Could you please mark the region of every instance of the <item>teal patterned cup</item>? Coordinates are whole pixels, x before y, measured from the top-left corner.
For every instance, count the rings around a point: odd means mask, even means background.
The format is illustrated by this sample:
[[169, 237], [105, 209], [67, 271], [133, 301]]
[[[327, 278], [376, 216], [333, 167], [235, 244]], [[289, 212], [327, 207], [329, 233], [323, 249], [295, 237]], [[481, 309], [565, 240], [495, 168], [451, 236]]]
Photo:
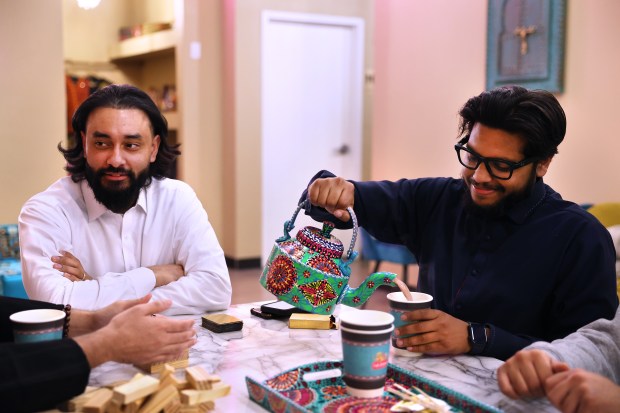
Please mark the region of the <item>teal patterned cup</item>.
[[390, 344], [390, 339], [393, 328], [393, 316], [385, 312], [370, 310], [361, 310], [354, 312], [346, 312], [340, 315], [340, 323], [343, 357], [343, 379], [347, 386], [348, 393], [353, 396], [367, 398], [383, 396], [389, 358]]
[[[406, 325], [417, 322], [416, 321], [408, 322], [401, 320], [401, 316], [406, 313], [418, 309], [431, 308], [433, 300], [432, 296], [428, 294], [417, 292], [411, 292], [412, 296], [412, 300], [407, 300], [407, 299], [402, 292], [394, 292], [387, 295], [390, 307], [390, 313], [394, 318], [394, 324], [395, 330]], [[421, 353], [407, 351], [405, 347], [401, 347], [397, 346], [396, 341], [399, 338], [406, 338], [414, 335], [407, 335], [397, 336], [393, 333], [392, 338], [392, 345], [394, 348], [394, 352], [396, 355], [407, 356], [419, 356]]]
[[37, 309], [18, 312], [11, 315], [10, 319], [13, 325], [14, 342], [19, 343], [36, 342], [61, 339], [63, 334], [64, 320], [66, 315], [64, 311], [53, 309]]

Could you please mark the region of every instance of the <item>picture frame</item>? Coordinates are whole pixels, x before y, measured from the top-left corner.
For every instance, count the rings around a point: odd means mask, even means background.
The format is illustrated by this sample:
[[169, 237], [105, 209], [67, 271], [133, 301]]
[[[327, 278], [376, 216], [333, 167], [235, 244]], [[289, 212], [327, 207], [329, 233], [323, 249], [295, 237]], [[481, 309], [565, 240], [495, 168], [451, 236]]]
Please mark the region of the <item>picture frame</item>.
[[554, 93], [563, 93], [565, 44], [566, 0], [488, 0], [488, 24], [487, 39], [486, 88], [490, 89], [503, 85], [518, 85], [531, 89], [544, 89]]

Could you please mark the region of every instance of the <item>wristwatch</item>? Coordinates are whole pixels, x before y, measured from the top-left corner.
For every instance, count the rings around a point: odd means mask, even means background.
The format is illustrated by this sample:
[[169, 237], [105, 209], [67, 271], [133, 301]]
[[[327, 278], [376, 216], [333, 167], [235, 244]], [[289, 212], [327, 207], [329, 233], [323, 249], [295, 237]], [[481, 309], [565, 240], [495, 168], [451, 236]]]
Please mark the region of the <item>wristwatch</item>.
[[468, 322], [468, 340], [471, 346], [470, 354], [474, 355], [478, 355], [482, 353], [487, 343], [487, 339], [488, 339], [485, 325], [484, 324]]

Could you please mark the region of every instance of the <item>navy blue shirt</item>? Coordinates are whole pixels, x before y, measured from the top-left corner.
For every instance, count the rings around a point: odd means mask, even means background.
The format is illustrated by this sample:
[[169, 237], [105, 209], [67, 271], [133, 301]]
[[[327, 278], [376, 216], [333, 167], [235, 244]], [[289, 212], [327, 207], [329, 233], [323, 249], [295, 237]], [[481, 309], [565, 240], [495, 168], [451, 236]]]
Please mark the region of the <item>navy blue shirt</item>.
[[[530, 196], [515, 205], [499, 218], [483, 217], [469, 213], [465, 208], [463, 198], [467, 189], [461, 179], [443, 178], [423, 178], [390, 182], [355, 182], [354, 210], [360, 225], [381, 241], [406, 245], [415, 255], [419, 264], [418, 290], [434, 296], [434, 307], [462, 320], [487, 324], [491, 333], [482, 355], [505, 359], [536, 340], [550, 341], [562, 337], [599, 318], [613, 319], [618, 303], [615, 268], [616, 254], [610, 235], [597, 219], [575, 203], [566, 201], [539, 178]], [[313, 206], [306, 213], [319, 220], [325, 219], [328, 211]], [[322, 171], [313, 178], [334, 176], [326, 171]], [[337, 218], [331, 218], [342, 226]]]

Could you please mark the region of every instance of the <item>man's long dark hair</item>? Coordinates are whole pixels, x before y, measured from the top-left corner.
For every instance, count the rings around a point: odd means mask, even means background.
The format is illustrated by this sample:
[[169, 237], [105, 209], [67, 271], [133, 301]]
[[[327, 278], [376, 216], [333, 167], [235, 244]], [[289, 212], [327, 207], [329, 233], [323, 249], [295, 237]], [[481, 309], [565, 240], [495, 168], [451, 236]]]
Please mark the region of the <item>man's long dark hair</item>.
[[544, 90], [530, 90], [517, 86], [505, 86], [486, 91], [477, 96], [470, 98], [459, 112], [461, 117], [460, 128], [460, 138], [469, 136], [475, 124], [480, 123], [488, 127], [499, 129], [511, 133], [516, 134], [525, 140], [524, 154], [526, 158], [533, 157], [541, 159], [547, 159], [558, 153], [557, 148], [564, 138], [566, 130], [566, 118], [563, 109], [553, 94]]
[[86, 131], [86, 125], [88, 118], [92, 111], [100, 107], [118, 109], [138, 109], [145, 113], [149, 119], [153, 136], [159, 135], [160, 141], [158, 152], [155, 161], [150, 164], [149, 171], [149, 177], [146, 186], [150, 183], [152, 177], [159, 179], [171, 176], [172, 169], [176, 157], [180, 155], [179, 144], [173, 145], [168, 144], [168, 128], [166, 120], [150, 97], [143, 91], [133, 86], [127, 85], [118, 85], [114, 84], [97, 91], [90, 95], [78, 108], [72, 118], [72, 125], [74, 132], [74, 146], [66, 149], [59, 142], [58, 149], [64, 156], [67, 163], [65, 168], [75, 183], [85, 179], [86, 160], [84, 156], [84, 151], [81, 133]]

